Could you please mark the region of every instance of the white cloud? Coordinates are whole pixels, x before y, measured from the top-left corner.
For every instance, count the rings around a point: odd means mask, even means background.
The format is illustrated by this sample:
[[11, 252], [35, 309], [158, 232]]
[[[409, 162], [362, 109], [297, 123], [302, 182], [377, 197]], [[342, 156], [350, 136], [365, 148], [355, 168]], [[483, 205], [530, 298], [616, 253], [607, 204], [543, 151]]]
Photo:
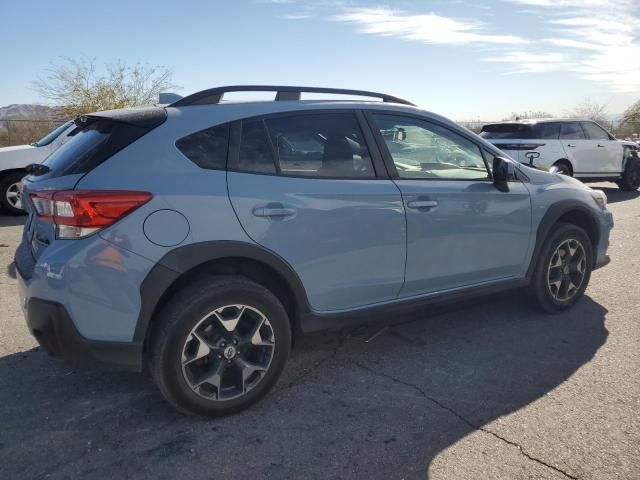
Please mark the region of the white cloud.
[[401, 11], [384, 8], [370, 8], [363, 7], [348, 9], [341, 13], [332, 16], [331, 20], [339, 22], [346, 22], [360, 26], [360, 31], [364, 33], [383, 36], [391, 36], [405, 39], [437, 44], [452, 44], [457, 45], [473, 43], [489, 44], [513, 45], [527, 43], [524, 39], [518, 36], [486, 33], [484, 24], [477, 21], [463, 20], [438, 15], [432, 12], [431, 13], [414, 15]]
[[313, 14], [304, 12], [299, 12], [297, 13], [291, 13], [280, 15], [280, 17], [279, 18], [287, 20], [299, 20], [312, 18]]
[[580, 78], [606, 85], [618, 91], [629, 92], [640, 90], [640, 38], [635, 34], [640, 23], [640, 19], [634, 15], [639, 5], [626, 0], [505, 0], [511, 3], [533, 7], [538, 7], [537, 12], [542, 18], [544, 30], [552, 32], [551, 36], [541, 39], [542, 44], [552, 45], [567, 55], [567, 61], [560, 69], [576, 75]]
[[486, 58], [482, 59], [483, 62], [504, 63], [510, 64], [510, 70], [506, 73], [531, 73], [546, 72], [562, 70], [563, 65], [567, 60], [566, 54], [554, 52], [535, 54], [523, 51], [510, 51], [500, 54], [500, 56]]
[[[505, 9], [492, 6], [490, 12], [475, 8], [472, 18], [445, 16], [435, 11], [413, 13], [387, 7], [354, 7], [353, 0], [312, 3], [296, 0], [261, 0], [273, 3], [296, 3], [296, 8], [280, 17], [290, 20], [300, 20], [330, 12], [328, 20], [353, 25], [360, 33], [439, 45], [457, 45], [480, 52], [480, 60], [506, 74], [561, 72], [586, 80], [602, 84], [613, 90], [627, 92], [640, 91], [640, 17], [640, 0], [496, 0], [511, 5], [506, 16]], [[465, 5], [469, 0], [452, 0], [452, 3]]]

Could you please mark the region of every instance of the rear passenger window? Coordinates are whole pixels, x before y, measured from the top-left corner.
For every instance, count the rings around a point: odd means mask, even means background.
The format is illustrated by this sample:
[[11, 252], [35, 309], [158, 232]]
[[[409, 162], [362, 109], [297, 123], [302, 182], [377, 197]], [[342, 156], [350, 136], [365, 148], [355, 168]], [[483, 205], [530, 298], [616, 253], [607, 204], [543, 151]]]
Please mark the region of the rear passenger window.
[[280, 171], [283, 175], [333, 178], [365, 178], [376, 177], [369, 152], [355, 116], [350, 113], [331, 113], [277, 117], [264, 120]]
[[538, 139], [548, 139], [546, 140], [554, 139], [558, 139], [560, 132], [560, 124], [555, 122], [551, 123], [546, 123], [538, 123], [536, 127], [536, 132], [533, 138]]
[[560, 136], [561, 139], [565, 139], [584, 140], [585, 136], [581, 126], [578, 122], [573, 122], [569, 123], [562, 123], [561, 131]]
[[176, 142], [176, 146], [183, 154], [200, 167], [206, 169], [225, 169], [226, 165], [229, 133], [229, 125], [225, 124], [203, 130], [182, 138]]
[[268, 140], [266, 128], [262, 120], [251, 120], [243, 122], [237, 169], [244, 172], [255, 173], [275, 173], [276, 171], [272, 150]]

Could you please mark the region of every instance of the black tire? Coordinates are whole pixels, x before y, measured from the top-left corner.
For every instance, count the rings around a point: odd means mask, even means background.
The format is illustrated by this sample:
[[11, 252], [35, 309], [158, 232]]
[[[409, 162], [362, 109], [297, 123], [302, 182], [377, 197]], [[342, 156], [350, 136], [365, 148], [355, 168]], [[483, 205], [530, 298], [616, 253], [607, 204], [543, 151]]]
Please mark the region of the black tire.
[[[181, 412], [197, 416], [212, 417], [227, 415], [242, 411], [263, 397], [277, 381], [283, 369], [290, 352], [292, 341], [290, 324], [286, 311], [275, 295], [260, 285], [238, 276], [207, 277], [194, 282], [181, 290], [163, 307], [152, 332], [148, 358], [150, 372], [165, 399]], [[214, 396], [222, 394], [217, 388], [210, 398], [203, 398], [201, 387], [196, 394], [183, 372], [183, 356], [193, 329], [213, 311], [229, 305], [244, 305], [259, 310], [268, 320], [268, 328], [274, 340], [270, 363], [254, 387], [244, 393], [245, 381], [242, 374], [242, 393], [234, 398], [217, 400]], [[197, 361], [204, 363], [208, 376], [217, 362], [223, 363], [228, 354], [226, 348], [223, 356], [211, 353]], [[238, 346], [237, 358], [233, 362], [243, 360]], [[228, 360], [231, 366], [223, 368], [233, 369], [236, 364]], [[213, 392], [215, 387], [205, 384]], [[231, 371], [232, 377], [237, 376]]]
[[12, 204], [8, 194], [15, 193], [13, 190], [18, 182], [19, 183], [26, 174], [25, 172], [16, 172], [5, 176], [0, 179], [0, 208], [6, 213], [13, 215], [24, 215], [26, 211], [22, 208], [16, 208], [16, 205]]
[[[537, 260], [528, 290], [529, 297], [537, 307], [546, 312], [551, 313], [559, 312], [573, 306], [583, 295], [588, 285], [593, 267], [593, 249], [590, 239], [583, 229], [573, 224], [559, 222], [554, 226], [545, 240], [544, 245]], [[550, 283], [558, 277], [552, 276], [551, 267], [552, 260], [562, 259], [561, 255], [555, 256], [561, 246], [571, 241], [578, 242], [584, 252], [584, 271], [579, 286], [571, 290], [572, 294], [568, 299], [557, 299], [564, 295], [558, 295], [560, 288]], [[561, 282], [565, 281], [565, 270], [563, 266], [559, 267], [553, 267], [554, 273], [558, 273], [559, 268], [562, 278]], [[573, 283], [578, 281], [574, 278], [568, 277]], [[574, 276], [581, 272], [573, 272]], [[561, 283], [561, 287], [566, 284]], [[568, 276], [572, 275], [569, 271]]]
[[628, 160], [627, 165], [623, 174], [622, 178], [616, 182], [620, 189], [624, 191], [637, 191], [640, 186], [640, 161], [637, 157], [633, 157]]
[[555, 162], [551, 168], [555, 167], [557, 169], [557, 173], [564, 174], [562, 175], [572, 176], [573, 174], [571, 166], [569, 163], [563, 160], [562, 160]]

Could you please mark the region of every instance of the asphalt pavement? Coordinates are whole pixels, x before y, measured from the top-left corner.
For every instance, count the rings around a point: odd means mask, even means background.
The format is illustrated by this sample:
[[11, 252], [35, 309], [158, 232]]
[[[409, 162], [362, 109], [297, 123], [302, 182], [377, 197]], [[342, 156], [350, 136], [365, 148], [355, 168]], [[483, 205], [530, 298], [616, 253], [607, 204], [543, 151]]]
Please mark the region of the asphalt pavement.
[[640, 479], [640, 195], [620, 192], [611, 184], [603, 184], [616, 223], [611, 238], [611, 265], [594, 272], [585, 298], [571, 311], [551, 317], [532, 310], [518, 292], [501, 293], [480, 301], [419, 311], [411, 315], [384, 319], [357, 328], [311, 335], [299, 342], [279, 383], [263, 401], [239, 415], [215, 420], [198, 420], [178, 414], [166, 404], [147, 375], [76, 368], [47, 357], [27, 331], [18, 302], [12, 256], [21, 233], [22, 218], [0, 217], [0, 479], [70, 478], [237, 479], [253, 478], [340, 479]]

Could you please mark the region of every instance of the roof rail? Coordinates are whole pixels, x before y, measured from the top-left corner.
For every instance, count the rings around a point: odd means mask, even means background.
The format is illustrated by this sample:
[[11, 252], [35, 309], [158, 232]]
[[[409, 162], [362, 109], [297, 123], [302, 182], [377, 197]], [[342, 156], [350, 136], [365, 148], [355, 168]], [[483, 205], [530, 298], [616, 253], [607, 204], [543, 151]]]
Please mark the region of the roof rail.
[[333, 88], [311, 87], [283, 86], [259, 85], [242, 85], [238, 86], [227, 86], [217, 87], [201, 91], [185, 97], [176, 101], [169, 106], [176, 107], [191, 105], [219, 104], [226, 92], [253, 92], [257, 91], [276, 92], [275, 101], [294, 100], [300, 100], [302, 92], [309, 93], [319, 93], [338, 94], [371, 97], [378, 98], [384, 102], [397, 103], [407, 105], [415, 106], [415, 104], [403, 99], [386, 94], [366, 91]]

